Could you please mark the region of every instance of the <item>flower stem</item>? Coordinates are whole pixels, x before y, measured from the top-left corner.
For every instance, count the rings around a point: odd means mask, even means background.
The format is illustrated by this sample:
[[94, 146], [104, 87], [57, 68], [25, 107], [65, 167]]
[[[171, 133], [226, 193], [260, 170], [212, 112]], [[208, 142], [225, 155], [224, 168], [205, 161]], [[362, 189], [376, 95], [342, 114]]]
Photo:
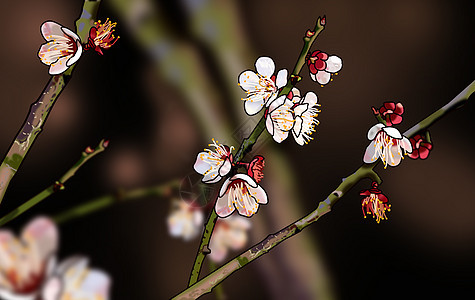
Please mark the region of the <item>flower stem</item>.
[[179, 180], [172, 180], [172, 181], [154, 186], [134, 189], [125, 191], [120, 189], [117, 193], [101, 196], [79, 205], [61, 213], [53, 217], [54, 221], [59, 224], [71, 221], [89, 214], [99, 211], [116, 204], [149, 196], [160, 196], [167, 195], [172, 188], [179, 186]]
[[[74, 66], [73, 64], [64, 74], [52, 76], [39, 97], [30, 107], [29, 112], [22, 126], [10, 147], [0, 166], [0, 204], [3, 199], [9, 184], [11, 180], [19, 168], [39, 133], [41, 132], [50, 112], [58, 97], [70, 80]], [[95, 19], [100, 1], [93, 1], [85, 0], [81, 17], [76, 21], [77, 31], [82, 41], [87, 40], [87, 36], [90, 28]]]
[[[195, 299], [211, 291], [216, 286], [233, 273], [259, 257], [267, 253], [273, 248], [289, 238], [297, 234], [306, 227], [315, 222], [322, 216], [331, 211], [332, 206], [340, 199], [357, 183], [364, 178], [368, 178], [380, 184], [381, 180], [377, 176], [373, 169], [380, 161], [369, 164], [364, 164], [357, 169], [353, 174], [349, 176], [324, 200], [319, 203], [317, 208], [309, 214], [277, 232], [268, 236], [260, 242], [222, 266], [176, 296], [172, 299]], [[475, 80], [450, 102], [434, 113], [424, 119], [404, 133], [405, 136], [411, 137], [421, 130], [425, 130], [438, 120], [454, 109], [464, 104], [475, 90]]]
[[[195, 260], [190, 277], [188, 285], [190, 286], [197, 282], [205, 256], [211, 252], [208, 247], [211, 236], [218, 216], [213, 209], [208, 219]], [[248, 137], [243, 140], [234, 157], [234, 163], [236, 164], [242, 160], [246, 154], [250, 152], [265, 128], [265, 118], [263, 116]], [[301, 70], [304, 65], [307, 54], [316, 38], [324, 29], [324, 25], [322, 25], [322, 18], [318, 17], [314, 30], [315, 34], [310, 37], [306, 36], [304, 38], [304, 44], [293, 71], [290, 78], [297, 78]], [[292, 80], [288, 80], [287, 85], [279, 92], [278, 97], [282, 95], [286, 95], [290, 92], [297, 81]]]
[[100, 153], [104, 151], [108, 145], [108, 141], [102, 140], [99, 144], [95, 149], [88, 148], [82, 152], [81, 158], [57, 181], [38, 194], [21, 205], [0, 219], [0, 226], [4, 225], [27, 211], [34, 206], [58, 191], [63, 190], [64, 188], [64, 184], [75, 174], [77, 170], [81, 167], [90, 159]]

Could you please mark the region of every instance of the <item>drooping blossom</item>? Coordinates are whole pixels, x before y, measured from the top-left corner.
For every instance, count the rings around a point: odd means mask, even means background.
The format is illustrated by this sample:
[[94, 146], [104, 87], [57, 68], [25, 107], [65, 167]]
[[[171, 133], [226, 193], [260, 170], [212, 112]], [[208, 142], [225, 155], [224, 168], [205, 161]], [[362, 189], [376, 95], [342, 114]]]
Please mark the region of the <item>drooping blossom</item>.
[[259, 57], [256, 62], [255, 65], [257, 73], [251, 70], [247, 70], [241, 73], [238, 80], [240, 87], [246, 92], [247, 97], [241, 99], [245, 101], [244, 108], [248, 115], [256, 115], [264, 106], [268, 106], [277, 96], [279, 89], [286, 85], [288, 73], [286, 69], [282, 69], [278, 71], [276, 76], [274, 75], [275, 67], [274, 61], [269, 57]]
[[295, 119], [293, 109], [294, 103], [290, 100], [284, 95], [282, 95], [271, 103], [265, 114], [266, 120], [266, 126], [267, 130], [272, 136], [274, 140], [278, 143], [280, 143], [288, 137], [290, 130], [294, 127]]
[[289, 95], [294, 104], [293, 109], [295, 120], [294, 125], [293, 123], [292, 133], [296, 142], [300, 145], [308, 144], [309, 141], [313, 139], [311, 136], [316, 130], [315, 127], [320, 123], [316, 118], [320, 112], [317, 95], [313, 92], [307, 92], [304, 97], [300, 97], [300, 91], [294, 87]]
[[404, 108], [402, 104], [403, 103], [388, 102], [386, 102], [377, 110], [373, 108], [374, 113], [376, 114], [380, 114], [383, 120], [385, 120], [387, 126], [390, 126], [398, 124], [402, 122], [402, 115], [404, 112]]
[[363, 160], [366, 163], [370, 163], [375, 162], [379, 157], [386, 167], [388, 165], [393, 166], [398, 166], [405, 154], [412, 152], [411, 142], [405, 137], [395, 128], [381, 124], [375, 124], [368, 132], [368, 138], [371, 142], [365, 152]]
[[206, 149], [202, 152], [198, 153], [194, 166], [195, 171], [203, 175], [202, 181], [205, 183], [215, 183], [222, 179], [221, 178], [229, 173], [231, 169], [232, 165], [233, 157], [231, 152], [234, 147], [230, 147], [225, 145], [220, 144], [212, 138], [213, 143], [209, 144], [209, 147], [214, 147], [214, 150]]
[[378, 184], [375, 182], [372, 183], [372, 188], [368, 190], [364, 190], [360, 192], [360, 196], [361, 195], [366, 197], [361, 201], [363, 215], [365, 219], [367, 214], [372, 214], [374, 219], [375, 217], [378, 224], [382, 220], [388, 219], [386, 215], [386, 211], [390, 211], [391, 206], [388, 201], [388, 199], [378, 188]]
[[91, 49], [95, 50], [98, 54], [103, 55], [103, 49], [108, 49], [114, 45], [120, 37], [115, 37], [113, 33], [115, 31], [115, 27], [118, 23], [113, 23], [108, 19], [102, 24], [100, 20], [94, 23], [94, 26], [92, 26], [89, 33], [88, 42], [85, 47], [85, 50]]
[[32, 300], [36, 298], [44, 282], [51, 274], [55, 265], [56, 257], [55, 257], [58, 245], [58, 233], [55, 224], [47, 218], [43, 217], [37, 217], [26, 225], [21, 234], [20, 239], [17, 239], [12, 232], [4, 229], [0, 230], [0, 298], [7, 300]]
[[37, 56], [40, 58], [41, 62], [49, 66], [49, 75], [56, 75], [64, 72], [71, 66], [78, 61], [83, 51], [80, 39], [78, 35], [69, 29], [53, 21], [46, 21], [41, 26], [41, 33], [43, 37], [47, 42], [47, 43], [41, 45]]
[[413, 159], [417, 159], [419, 158], [423, 160], [427, 158], [433, 146], [430, 142], [427, 141], [425, 137], [419, 134], [418, 134], [409, 139], [411, 143], [413, 151], [408, 156]]
[[105, 300], [109, 299], [110, 277], [102, 271], [95, 269], [88, 268], [88, 259], [80, 256], [75, 257], [71, 257], [62, 262], [56, 269], [54, 273], [48, 280], [42, 290], [42, 300]]
[[341, 58], [335, 55], [330, 56], [326, 53], [319, 50], [317, 50], [308, 55], [306, 62], [309, 68], [310, 74], [311, 79], [321, 84], [321, 85], [325, 85], [331, 81], [331, 75], [336, 74], [341, 70], [342, 66], [342, 62]]
[[250, 217], [256, 213], [260, 204], [267, 204], [268, 200], [266, 192], [262, 187], [258, 185], [256, 181], [247, 174], [237, 174], [225, 180], [221, 188], [216, 202], [215, 209], [218, 216], [224, 218], [230, 215], [237, 209], [238, 213], [243, 216]]
[[195, 237], [196, 235], [200, 233], [203, 227], [204, 216], [202, 211], [198, 207], [194, 207], [185, 201], [176, 199], [172, 203], [172, 209], [167, 219], [167, 223], [169, 232], [171, 236], [176, 237], [180, 237], [184, 239], [182, 240], [188, 241]]
[[234, 215], [227, 218], [219, 218], [217, 219], [209, 245], [211, 252], [208, 257], [214, 262], [219, 263], [224, 261], [229, 250], [229, 249], [236, 250], [242, 249], [246, 244], [248, 240], [248, 232], [251, 226], [250, 221], [246, 218]]

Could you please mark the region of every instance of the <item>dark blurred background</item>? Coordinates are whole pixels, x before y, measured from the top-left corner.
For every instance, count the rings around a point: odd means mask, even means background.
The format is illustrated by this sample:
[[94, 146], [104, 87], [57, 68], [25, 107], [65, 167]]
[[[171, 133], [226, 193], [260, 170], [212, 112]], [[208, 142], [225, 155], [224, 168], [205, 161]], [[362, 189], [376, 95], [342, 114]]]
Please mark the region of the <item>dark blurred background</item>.
[[[253, 219], [249, 246], [310, 212], [347, 176], [360, 166], [367, 143], [366, 132], [375, 122], [370, 107], [378, 107], [385, 101], [401, 101], [405, 108], [404, 121], [398, 128], [404, 131], [449, 101], [474, 80], [475, 21], [473, 1], [240, 1], [183, 0], [179, 1], [125, 0], [107, 0], [100, 5], [99, 18], [116, 20], [120, 41], [102, 57], [90, 52], [83, 54], [67, 87], [58, 100], [44, 128], [11, 184], [0, 209], [1, 216], [36, 194], [56, 180], [75, 163], [86, 146], [94, 146], [104, 137], [111, 139], [109, 149], [86, 164], [67, 184], [66, 190], [56, 194], [7, 226], [18, 230], [36, 214], [53, 215], [101, 195], [115, 193], [119, 190], [153, 185], [190, 176], [196, 155], [213, 138], [237, 147], [242, 136], [248, 134], [259, 118], [245, 117], [236, 76], [243, 70], [252, 69], [258, 56], [273, 57], [277, 68], [292, 69], [300, 52], [305, 31], [313, 27], [318, 16], [326, 15], [328, 25], [312, 47], [343, 58], [343, 69], [332, 83], [322, 88], [308, 78], [306, 66], [302, 72], [301, 92], [315, 90], [323, 107], [315, 140], [302, 148], [290, 138], [279, 146], [264, 133], [256, 150], [266, 156], [266, 177], [262, 183], [271, 198]], [[325, 299], [460, 298], [475, 291], [475, 206], [472, 119], [475, 106], [472, 101], [431, 126], [434, 149], [426, 161], [405, 160], [398, 168], [377, 169], [384, 182], [381, 186], [393, 205], [388, 220], [380, 223], [362, 217], [359, 191], [370, 186], [370, 181], [361, 182], [318, 222], [223, 282], [223, 289], [228, 299]], [[199, 241], [184, 242], [168, 236], [166, 222], [171, 196], [162, 196], [118, 204], [108, 209], [61, 225], [61, 258], [77, 253], [88, 255], [93, 266], [106, 270], [113, 278], [112, 299], [167, 299], [185, 288]], [[36, 100], [49, 78], [46, 67], [37, 59], [37, 52], [43, 40], [38, 29], [44, 20], [53, 20], [71, 29], [81, 11], [82, 1], [28, 0], [7, 3], [0, 21], [2, 32], [0, 62], [2, 66], [0, 125], [0, 149], [5, 153], [25, 118], [30, 104]]]

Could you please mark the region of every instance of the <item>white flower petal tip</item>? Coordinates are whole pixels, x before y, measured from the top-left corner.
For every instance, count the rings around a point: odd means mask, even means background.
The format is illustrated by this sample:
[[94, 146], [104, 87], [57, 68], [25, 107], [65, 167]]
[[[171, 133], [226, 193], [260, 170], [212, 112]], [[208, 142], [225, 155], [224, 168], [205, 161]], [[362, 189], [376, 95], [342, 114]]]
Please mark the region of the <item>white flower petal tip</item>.
[[275, 65], [273, 61], [270, 57], [259, 57], [255, 63], [256, 71], [247, 70], [241, 73], [238, 78], [238, 82], [241, 87], [246, 93], [247, 97], [240, 99], [245, 101], [244, 108], [246, 113], [251, 116], [256, 114], [260, 111], [276, 98], [278, 94], [278, 89], [287, 83], [287, 77], [288, 73], [287, 70], [280, 70], [274, 77]]
[[214, 150], [206, 149], [202, 152], [198, 153], [194, 166], [194, 170], [199, 174], [203, 175], [202, 182], [207, 183], [214, 183], [220, 181], [223, 176], [227, 175], [230, 171], [232, 167], [232, 151], [234, 147], [229, 147], [225, 145], [220, 144], [212, 138], [213, 143], [209, 144], [210, 147], [214, 147]]
[[332, 55], [327, 59], [326, 64], [327, 65], [325, 70], [328, 72], [333, 73], [339, 72], [341, 70], [343, 63], [341, 58], [335, 55]]
[[55, 22], [51, 21], [46, 21], [41, 26], [41, 33], [47, 42], [41, 45], [38, 52], [38, 56], [43, 64], [50, 66], [49, 73], [51, 75], [57, 75], [63, 73], [79, 59], [83, 51], [80, 39], [77, 34]]
[[260, 204], [266, 204], [268, 201], [267, 195], [264, 189], [257, 184], [251, 177], [245, 174], [237, 174], [225, 181], [225, 182], [221, 188], [220, 193], [216, 202], [215, 210], [218, 216], [222, 218], [225, 218], [229, 216], [237, 209], [238, 213], [243, 216], [250, 217], [256, 213]]
[[384, 163], [384, 167], [391, 166], [397, 166], [402, 160], [404, 155], [412, 152], [412, 147], [409, 140], [405, 137], [395, 128], [381, 124], [375, 124], [368, 132], [368, 138], [372, 141], [366, 149], [362, 160], [366, 163], [373, 163], [380, 159]]
[[189, 204], [182, 200], [177, 200], [172, 202], [172, 210], [170, 214], [167, 219], [167, 224], [169, 233], [172, 237], [181, 238], [185, 241], [190, 241], [200, 233], [202, 229], [204, 217], [203, 213], [200, 209], [191, 207]]

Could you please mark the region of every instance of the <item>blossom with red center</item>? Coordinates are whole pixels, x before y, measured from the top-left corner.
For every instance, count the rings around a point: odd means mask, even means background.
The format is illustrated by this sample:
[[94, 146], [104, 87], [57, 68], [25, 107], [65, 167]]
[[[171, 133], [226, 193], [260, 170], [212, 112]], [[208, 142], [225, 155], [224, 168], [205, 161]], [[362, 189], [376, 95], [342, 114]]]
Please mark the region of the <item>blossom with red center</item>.
[[55, 265], [55, 256], [58, 244], [58, 232], [54, 223], [50, 220], [44, 217], [38, 217], [26, 225], [22, 232], [20, 240], [18, 239], [8, 230], [0, 229], [0, 298], [8, 300], [19, 299], [35, 299], [45, 280], [52, 272]]
[[300, 92], [297, 88], [293, 88], [291, 92], [288, 97], [293, 103], [293, 113], [295, 117], [295, 121], [292, 129], [292, 133], [296, 142], [300, 145], [308, 144], [308, 142], [314, 138], [310, 136], [316, 131], [315, 127], [319, 125], [319, 121], [316, 119], [321, 111], [319, 108], [318, 99], [317, 95], [313, 92], [308, 92], [302, 97], [300, 96]]
[[316, 50], [306, 57], [306, 62], [310, 72], [310, 76], [312, 80], [324, 85], [330, 82], [331, 76], [333, 74], [335, 74], [341, 70], [342, 66], [342, 62], [341, 58], [335, 55], [330, 56], [326, 53], [319, 50]]
[[102, 24], [100, 20], [94, 23], [94, 25], [90, 30], [88, 39], [88, 43], [85, 47], [85, 50], [92, 49], [101, 55], [103, 55], [102, 49], [108, 49], [114, 45], [120, 37], [115, 37], [113, 33], [115, 31], [114, 27], [118, 24], [117, 23], [113, 23], [108, 19]]
[[365, 197], [361, 202], [364, 218], [366, 218], [366, 214], [372, 214], [374, 219], [375, 217], [378, 224], [382, 220], [388, 219], [386, 215], [386, 211], [390, 211], [391, 206], [388, 201], [387, 197], [378, 189], [378, 184], [375, 182], [372, 183], [372, 188], [368, 190], [364, 190], [360, 192], [360, 195], [365, 196]]
[[229, 173], [231, 169], [232, 165], [233, 157], [231, 152], [234, 147], [230, 147], [225, 145], [220, 144], [212, 138], [213, 143], [208, 145], [215, 148], [214, 150], [206, 149], [202, 152], [198, 153], [194, 167], [195, 171], [203, 175], [202, 181], [205, 183], [215, 183], [222, 179], [221, 178]]
[[53, 21], [46, 21], [41, 26], [41, 33], [43, 37], [47, 42], [47, 43], [41, 45], [37, 56], [40, 58], [41, 62], [49, 66], [49, 75], [55, 75], [60, 74], [64, 72], [71, 66], [78, 61], [82, 53], [82, 47], [80, 39], [77, 34], [65, 27]]
[[367, 135], [371, 142], [366, 149], [363, 160], [366, 163], [374, 163], [379, 157], [385, 165], [384, 168], [388, 165], [393, 166], [397, 166], [401, 161], [404, 158], [403, 155], [412, 152], [412, 146], [408, 139], [404, 136], [395, 128], [388, 126], [384, 126], [383, 124], [379, 123], [370, 128]]
[[236, 174], [224, 182], [221, 188], [216, 202], [215, 209], [216, 212], [219, 217], [224, 218], [232, 214], [237, 207], [237, 209], [239, 214], [243, 216], [250, 217], [258, 211], [259, 204], [267, 204], [268, 200], [265, 190], [257, 184], [257, 183], [253, 178], [246, 174]]
[[265, 160], [263, 156], [259, 155], [258, 155], [253, 158], [253, 160], [248, 164], [247, 169], [247, 174], [251, 177], [258, 183], [264, 178], [264, 174], [263, 171], [265, 164]]
[[278, 96], [278, 90], [287, 84], [288, 71], [285, 68], [278, 71], [276, 76], [274, 75], [275, 69], [274, 61], [269, 57], [259, 57], [256, 62], [255, 65], [257, 72], [246, 70], [239, 75], [238, 80], [240, 87], [246, 92], [247, 97], [241, 99], [245, 101], [244, 106], [245, 112], [249, 115], [256, 115], [264, 106], [268, 106]]
[[227, 218], [218, 218], [213, 231], [209, 245], [211, 252], [208, 257], [216, 263], [220, 263], [225, 259], [229, 249], [235, 250], [239, 250], [246, 245], [248, 238], [248, 232], [251, 226], [250, 221], [246, 218], [234, 215]]
[[425, 137], [419, 134], [418, 134], [409, 139], [411, 143], [413, 150], [413, 151], [409, 156], [410, 158], [415, 159], [419, 158], [423, 160], [427, 158], [433, 146], [430, 142], [427, 141]]
[[373, 108], [373, 110], [376, 114], [380, 114], [385, 121], [387, 126], [390, 126], [398, 124], [402, 122], [402, 114], [404, 113], [404, 109], [402, 103], [386, 102], [385, 102], [381, 108], [380, 106], [379, 111], [378, 111]]

